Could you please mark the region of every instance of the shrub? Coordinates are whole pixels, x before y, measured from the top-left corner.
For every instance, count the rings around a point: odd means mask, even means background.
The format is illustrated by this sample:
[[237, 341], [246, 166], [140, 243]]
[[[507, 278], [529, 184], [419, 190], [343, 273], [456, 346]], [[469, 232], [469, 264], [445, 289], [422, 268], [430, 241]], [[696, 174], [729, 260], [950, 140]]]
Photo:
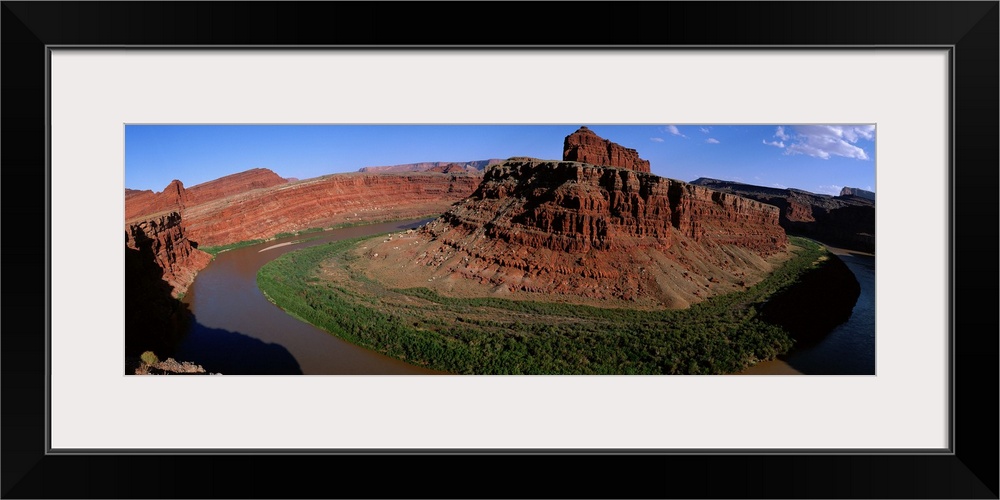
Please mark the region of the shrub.
[[158, 357], [151, 351], [146, 351], [141, 354], [140, 358], [144, 364], [152, 366], [152, 365], [156, 365], [159, 361]]

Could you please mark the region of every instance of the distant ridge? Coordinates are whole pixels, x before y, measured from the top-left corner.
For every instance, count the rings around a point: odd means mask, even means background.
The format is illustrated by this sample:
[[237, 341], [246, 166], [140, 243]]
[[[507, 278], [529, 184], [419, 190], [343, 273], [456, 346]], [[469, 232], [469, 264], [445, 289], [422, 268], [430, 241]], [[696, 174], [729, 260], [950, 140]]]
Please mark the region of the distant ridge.
[[419, 172], [437, 169], [439, 173], [440, 169], [449, 168], [453, 171], [456, 165], [466, 171], [483, 171], [489, 166], [502, 163], [504, 159], [487, 159], [485, 160], [480, 160], [457, 162], [425, 162], [404, 164], [383, 166], [370, 166], [362, 167], [358, 172], [375, 173], [400, 172]]
[[[778, 207], [781, 211], [780, 224], [790, 234], [811, 237], [833, 245], [868, 252], [875, 252], [875, 206], [874, 193], [852, 188], [844, 188], [839, 196], [813, 193], [799, 189], [767, 187], [709, 178], [700, 178], [690, 183], [700, 186], [745, 197]], [[870, 198], [858, 192], [870, 193]]]
[[875, 193], [871, 191], [860, 189], [861, 188], [843, 187], [840, 193], [840, 196], [855, 196], [875, 201]]

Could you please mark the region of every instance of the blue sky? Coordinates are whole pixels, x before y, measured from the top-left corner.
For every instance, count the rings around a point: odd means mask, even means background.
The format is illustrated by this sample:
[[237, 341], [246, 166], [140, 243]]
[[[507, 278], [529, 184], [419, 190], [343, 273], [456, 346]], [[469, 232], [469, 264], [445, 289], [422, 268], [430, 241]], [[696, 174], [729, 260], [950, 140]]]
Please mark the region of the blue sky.
[[875, 191], [875, 125], [698, 125], [607, 125], [585, 123], [560, 125], [127, 125], [125, 131], [125, 188], [160, 191], [176, 178], [188, 187], [252, 168], [268, 168], [281, 176], [303, 179], [334, 173], [353, 172], [362, 167], [436, 161], [466, 161], [517, 156], [561, 159], [563, 138], [585, 124], [601, 137], [638, 151], [641, 157], [650, 161], [653, 174], [685, 181], [708, 177], [772, 187], [793, 187], [816, 193], [837, 194], [844, 185]]

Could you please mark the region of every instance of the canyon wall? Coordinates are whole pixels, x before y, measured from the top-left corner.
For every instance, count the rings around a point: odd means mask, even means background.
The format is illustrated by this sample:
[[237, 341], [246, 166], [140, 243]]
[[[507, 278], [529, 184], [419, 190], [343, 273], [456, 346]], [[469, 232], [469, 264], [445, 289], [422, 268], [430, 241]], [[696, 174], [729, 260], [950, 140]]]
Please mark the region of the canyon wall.
[[[712, 295], [739, 290], [763, 278], [773, 268], [768, 257], [785, 255], [788, 239], [778, 222], [780, 210], [770, 205], [638, 171], [572, 162], [513, 158], [488, 170], [479, 188], [440, 217], [414, 233], [397, 236], [366, 250], [372, 262], [372, 276], [400, 287], [431, 286], [444, 293], [485, 294], [520, 292], [599, 300], [623, 301], [651, 306], [684, 307]], [[401, 265], [410, 271], [404, 276], [396, 276]]]
[[490, 166], [501, 163], [505, 160], [502, 159], [489, 159], [485, 160], [480, 160], [457, 162], [424, 162], [383, 166], [372, 166], [362, 167], [358, 172], [367, 173], [402, 173], [409, 172], [440, 171], [439, 169], [453, 165], [458, 166], [461, 170], [471, 172], [482, 171]]
[[135, 251], [162, 271], [160, 278], [170, 286], [174, 297], [184, 293], [193, 281], [197, 273], [211, 262], [211, 256], [193, 247], [186, 235], [181, 223], [181, 216], [177, 211], [159, 215], [155, 215], [147, 219], [126, 224], [125, 229], [126, 248]]
[[843, 197], [848, 196], [854, 196], [866, 199], [875, 202], [875, 193], [871, 191], [861, 189], [859, 188], [845, 187], [840, 190], [839, 196]]
[[780, 222], [787, 232], [816, 239], [825, 243], [859, 251], [875, 252], [876, 213], [874, 193], [854, 188], [844, 188], [839, 196], [821, 195], [797, 189], [778, 189], [707, 178], [699, 178], [691, 183], [698, 185], [752, 199], [778, 207], [781, 212]]
[[471, 194], [483, 177], [464, 173], [450, 174], [420, 172], [407, 174], [338, 174], [245, 192], [196, 205], [188, 204], [184, 212], [184, 224], [190, 238], [201, 246], [217, 246], [246, 240], [270, 238], [279, 233], [340, 224], [415, 217], [446, 211], [451, 204]]
[[784, 249], [787, 239], [778, 224], [779, 211], [771, 206], [744, 198], [632, 170], [604, 168], [576, 162], [549, 162], [533, 160], [513, 160], [488, 171], [481, 185], [471, 197], [457, 204], [443, 217], [453, 226], [470, 228], [485, 227], [489, 236], [520, 244], [568, 252], [586, 252], [592, 249], [621, 251], [649, 246], [670, 247], [679, 233], [695, 242], [710, 241], [714, 243], [737, 245], [767, 256]]
[[199, 204], [254, 190], [267, 188], [284, 184], [288, 182], [269, 169], [257, 168], [234, 174], [193, 186], [187, 189], [186, 203], [193, 205]]
[[174, 179], [162, 192], [155, 193], [150, 190], [125, 190], [125, 218], [126, 222], [144, 218], [157, 214], [168, 212], [179, 212], [184, 208], [187, 194], [182, 182]]

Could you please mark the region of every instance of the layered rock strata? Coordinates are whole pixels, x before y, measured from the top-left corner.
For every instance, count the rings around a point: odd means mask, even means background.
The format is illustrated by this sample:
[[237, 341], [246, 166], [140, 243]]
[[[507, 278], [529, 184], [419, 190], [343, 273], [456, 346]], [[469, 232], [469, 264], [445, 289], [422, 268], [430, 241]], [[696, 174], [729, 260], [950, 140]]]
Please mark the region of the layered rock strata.
[[620, 168], [624, 168], [647, 173], [651, 171], [650, 162], [639, 157], [638, 152], [634, 149], [626, 148], [608, 140], [602, 138], [585, 126], [575, 132], [564, 139], [563, 152], [563, 160], [587, 163], [602, 166], [608, 166]]
[[462, 162], [424, 162], [405, 164], [381, 166], [372, 166], [362, 167], [359, 171], [365, 173], [398, 173], [411, 172], [440, 171], [442, 168], [454, 165], [465, 171], [473, 172], [478, 171], [482, 171], [490, 166], [501, 163], [505, 160], [501, 159], [487, 159]]
[[172, 212], [180, 212], [187, 237], [199, 246], [217, 246], [248, 240], [270, 238], [277, 234], [327, 225], [412, 217], [443, 212], [453, 203], [471, 194], [479, 184], [481, 172], [468, 173], [462, 165], [445, 163], [438, 167], [441, 172], [397, 174], [339, 174], [293, 182], [289, 182], [268, 169], [256, 169], [232, 175], [185, 189], [179, 180], [172, 181], [162, 192], [125, 190], [125, 222], [139, 222], [155, 215], [165, 215]]
[[154, 215], [170, 212], [180, 212], [186, 204], [187, 193], [181, 181], [173, 180], [163, 191], [156, 193], [150, 190], [125, 190], [125, 221], [132, 221]]
[[859, 188], [845, 187], [840, 190], [839, 196], [843, 197], [848, 196], [854, 196], [866, 199], [875, 202], [875, 193], [871, 191], [861, 189]]
[[184, 212], [184, 224], [190, 238], [201, 246], [218, 246], [240, 241], [269, 238], [279, 233], [344, 223], [415, 217], [447, 210], [451, 204], [471, 194], [479, 183], [482, 176], [464, 173], [451, 174], [431, 173], [389, 174], [365, 174], [352, 173], [334, 175], [245, 192], [195, 205], [188, 203]]
[[282, 185], [289, 182], [269, 169], [256, 168], [250, 170], [222, 177], [218, 179], [193, 186], [187, 189], [186, 204], [196, 205], [259, 189]]
[[875, 252], [876, 217], [874, 193], [853, 188], [844, 188], [839, 196], [821, 195], [797, 189], [779, 189], [706, 178], [699, 178], [691, 183], [752, 199], [778, 207], [781, 212], [780, 223], [788, 233], [813, 238], [832, 245], [867, 252]]
[[[788, 239], [778, 223], [779, 209], [763, 203], [634, 170], [603, 167], [577, 162], [560, 162], [515, 158], [488, 170], [478, 190], [436, 220], [411, 234], [399, 235], [366, 250], [374, 277], [402, 285], [431, 286], [444, 292], [503, 294], [517, 292], [642, 303], [651, 306], [683, 307], [715, 294], [742, 289], [761, 279], [772, 267], [767, 258], [785, 253]], [[406, 276], [397, 276], [401, 265], [409, 270]]]
[[162, 270], [161, 279], [170, 286], [174, 297], [184, 293], [193, 281], [197, 273], [211, 262], [210, 255], [193, 247], [186, 235], [181, 223], [181, 215], [177, 212], [171, 212], [148, 219], [127, 224], [125, 228], [126, 248], [137, 251], [144, 260], [151, 260], [153, 265]]

